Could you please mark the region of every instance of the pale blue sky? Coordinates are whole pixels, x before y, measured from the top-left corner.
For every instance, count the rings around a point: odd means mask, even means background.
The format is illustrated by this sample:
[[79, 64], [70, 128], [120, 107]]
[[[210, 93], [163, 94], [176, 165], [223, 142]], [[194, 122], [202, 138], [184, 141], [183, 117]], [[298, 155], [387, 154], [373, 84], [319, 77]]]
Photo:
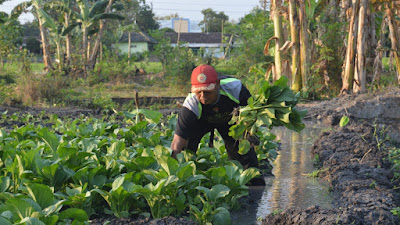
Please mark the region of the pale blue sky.
[[210, 8], [218, 13], [222, 11], [229, 16], [229, 20], [233, 20], [237, 21], [246, 14], [250, 12], [253, 8], [260, 5], [260, 0], [147, 0], [146, 2], [153, 4], [153, 10], [156, 15], [162, 16], [169, 15], [172, 13], [178, 13], [180, 17], [196, 20], [202, 20], [203, 16], [201, 12], [203, 9]]
[[[260, 0], [148, 0], [146, 1], [150, 6], [152, 2], [153, 11], [156, 16], [164, 16], [169, 15], [173, 13], [178, 13], [179, 16], [192, 20], [202, 20], [203, 16], [200, 11], [207, 8], [210, 8], [217, 12], [223, 11], [225, 14], [229, 16], [229, 20], [235, 20], [237, 23], [239, 19], [249, 12], [255, 7], [258, 6], [260, 7]], [[0, 11], [4, 11], [8, 13], [13, 9], [13, 7], [26, 0], [10, 0], [0, 5]], [[27, 21], [32, 20], [32, 15], [25, 14], [21, 16], [21, 22], [23, 23]]]

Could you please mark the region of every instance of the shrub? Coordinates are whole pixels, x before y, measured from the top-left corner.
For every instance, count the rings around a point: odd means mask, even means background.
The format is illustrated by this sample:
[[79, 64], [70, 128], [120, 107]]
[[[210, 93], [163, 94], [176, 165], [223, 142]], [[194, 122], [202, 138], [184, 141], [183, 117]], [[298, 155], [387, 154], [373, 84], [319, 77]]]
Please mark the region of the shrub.
[[17, 83], [16, 94], [20, 101], [24, 104], [30, 105], [37, 102], [48, 103], [52, 104], [63, 100], [63, 90], [69, 86], [68, 78], [65, 77], [60, 74], [53, 74], [49, 73], [43, 76], [33, 74], [29, 73], [19, 78]]

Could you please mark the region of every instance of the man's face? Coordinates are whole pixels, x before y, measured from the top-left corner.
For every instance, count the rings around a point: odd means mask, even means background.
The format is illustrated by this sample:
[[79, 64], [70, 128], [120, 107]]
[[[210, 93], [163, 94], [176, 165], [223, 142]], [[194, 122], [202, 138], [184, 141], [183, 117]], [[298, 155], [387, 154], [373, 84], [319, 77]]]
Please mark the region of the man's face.
[[204, 105], [213, 104], [217, 102], [219, 95], [219, 83], [215, 86], [217, 87], [213, 90], [195, 91], [194, 93], [199, 101]]

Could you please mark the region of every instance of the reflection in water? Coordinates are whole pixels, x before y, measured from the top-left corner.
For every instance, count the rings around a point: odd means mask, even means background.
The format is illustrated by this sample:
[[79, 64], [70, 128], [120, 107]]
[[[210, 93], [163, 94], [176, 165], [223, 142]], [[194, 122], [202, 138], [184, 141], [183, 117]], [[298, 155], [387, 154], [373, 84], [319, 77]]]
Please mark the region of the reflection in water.
[[[328, 191], [328, 185], [316, 178], [310, 178], [305, 175], [314, 171], [312, 158], [310, 154], [310, 149], [313, 143], [322, 130], [322, 127], [313, 127], [309, 124], [299, 133], [283, 128], [276, 128], [271, 132], [276, 135], [278, 140], [282, 143], [278, 156], [274, 163], [273, 176], [265, 177], [267, 185], [261, 189], [251, 187], [250, 192], [254, 200], [255, 206], [249, 205], [249, 212], [236, 212], [232, 213], [233, 220], [232, 224], [257, 224], [256, 218], [263, 218], [275, 210], [293, 207], [306, 208], [313, 205], [318, 205], [324, 208], [331, 208], [331, 198]], [[242, 219], [247, 218], [247, 221]]]

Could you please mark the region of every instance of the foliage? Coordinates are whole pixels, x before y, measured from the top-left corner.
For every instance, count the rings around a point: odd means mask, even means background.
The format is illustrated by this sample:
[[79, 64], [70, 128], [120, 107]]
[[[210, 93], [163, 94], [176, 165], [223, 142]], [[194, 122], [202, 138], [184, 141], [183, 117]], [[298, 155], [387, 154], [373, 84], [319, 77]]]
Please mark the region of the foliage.
[[172, 138], [177, 114], [164, 119], [159, 112], [138, 109], [131, 112], [119, 112], [111, 117], [99, 119], [84, 117], [77, 119], [61, 119], [54, 115], [40, 114], [36, 116], [3, 113], [0, 119], [0, 123], [9, 122], [17, 122], [21, 125], [10, 131], [0, 130], [0, 151], [2, 175], [0, 179], [0, 210], [2, 224], [13, 224], [25, 221], [33, 221], [37, 224], [59, 224], [63, 223], [82, 224], [88, 221], [91, 215], [105, 213], [120, 217], [144, 215], [150, 211], [153, 219], [171, 215], [179, 217], [190, 212], [190, 216], [197, 219], [199, 223], [230, 224], [230, 210], [236, 206], [239, 198], [248, 194], [246, 183], [260, 173], [254, 168], [244, 170], [238, 162], [229, 161], [222, 142], [216, 144], [219, 149], [203, 147], [195, 154], [187, 152], [178, 155], [177, 160], [171, 157], [169, 148]]
[[39, 54], [41, 50], [40, 47], [40, 41], [39, 41], [34, 37], [29, 37], [26, 41], [26, 48], [30, 53]]
[[67, 89], [69, 82], [67, 77], [63, 77], [60, 73], [50, 73], [42, 75], [38, 75], [31, 73], [26, 73], [20, 76], [17, 81], [16, 98], [25, 104], [31, 105], [40, 102], [46, 102], [52, 104], [62, 101], [64, 99], [64, 95], [63, 90]]
[[3, 60], [11, 54], [15, 52], [17, 48], [18, 44], [22, 44], [22, 29], [18, 21], [10, 19], [7, 18], [7, 22], [3, 23], [0, 23], [0, 66], [1, 64], [0, 70], [3, 70], [4, 68]]
[[348, 117], [347, 116], [343, 116], [340, 121], [339, 123], [340, 127], [342, 127], [346, 126], [349, 122], [350, 121]]
[[153, 53], [161, 62], [166, 79], [169, 85], [175, 85], [180, 86], [182, 91], [186, 90], [187, 85], [190, 80], [190, 75], [192, 71], [196, 66], [197, 57], [195, 55], [189, 48], [185, 47], [185, 43], [181, 43], [174, 47], [171, 44], [170, 40], [162, 39], [162, 33], [154, 33], [153, 35], [159, 42], [155, 49]]
[[283, 76], [272, 85], [270, 85], [268, 81], [261, 80], [259, 94], [249, 98], [247, 106], [240, 108], [237, 114], [233, 116], [230, 122], [233, 126], [230, 129], [229, 135], [236, 139], [237, 139], [242, 140], [239, 144], [239, 153], [244, 154], [249, 150], [250, 144], [248, 140], [244, 140], [249, 134], [252, 135], [256, 134], [260, 127], [264, 126], [270, 129], [275, 126], [284, 126], [299, 133], [305, 126], [302, 120], [306, 113], [305, 111], [298, 111], [295, 107], [299, 99], [299, 93], [295, 94], [287, 85], [287, 78]]
[[[337, 37], [344, 36], [343, 31], [343, 27], [345, 24], [339, 22], [334, 18], [332, 18], [323, 14], [319, 17], [318, 28], [322, 31], [318, 33], [314, 32], [312, 38], [321, 41], [315, 46], [316, 58], [314, 63], [311, 67], [313, 73], [309, 77], [309, 88], [307, 93], [303, 93], [305, 98], [318, 99], [326, 97], [336, 96], [341, 87], [342, 81], [341, 75], [343, 60], [342, 50], [344, 46], [344, 41]], [[315, 30], [317, 28], [315, 25], [311, 29]]]
[[145, 1], [140, 1], [139, 7], [136, 19], [137, 24], [139, 25], [140, 29], [145, 31], [150, 30], [154, 30], [159, 28], [159, 24], [154, 20], [154, 14], [151, 7], [147, 4], [145, 4]]
[[397, 208], [394, 208], [391, 210], [390, 211], [392, 214], [400, 218], [400, 207], [395, 207]]
[[201, 12], [204, 16], [203, 20], [198, 24], [201, 26], [202, 26], [202, 32], [221, 32], [222, 26], [223, 23], [229, 20], [229, 17], [223, 12], [221, 12], [217, 13], [210, 8], [206, 8], [208, 9], [203, 9]]
[[[263, 49], [265, 44], [269, 37], [273, 36], [273, 25], [272, 21], [268, 20], [268, 16], [265, 16], [263, 11], [259, 9], [255, 9], [252, 13], [248, 14], [242, 19], [238, 25], [227, 26], [225, 32], [229, 34], [234, 35], [235, 43], [235, 48], [231, 50], [230, 58], [231, 62], [231, 66], [236, 68], [239, 72], [240, 76], [244, 76], [244, 74], [248, 74], [251, 66], [261, 63], [266, 64], [273, 62], [273, 58], [270, 56], [265, 56], [263, 53]], [[225, 40], [226, 44], [230, 40]]]

